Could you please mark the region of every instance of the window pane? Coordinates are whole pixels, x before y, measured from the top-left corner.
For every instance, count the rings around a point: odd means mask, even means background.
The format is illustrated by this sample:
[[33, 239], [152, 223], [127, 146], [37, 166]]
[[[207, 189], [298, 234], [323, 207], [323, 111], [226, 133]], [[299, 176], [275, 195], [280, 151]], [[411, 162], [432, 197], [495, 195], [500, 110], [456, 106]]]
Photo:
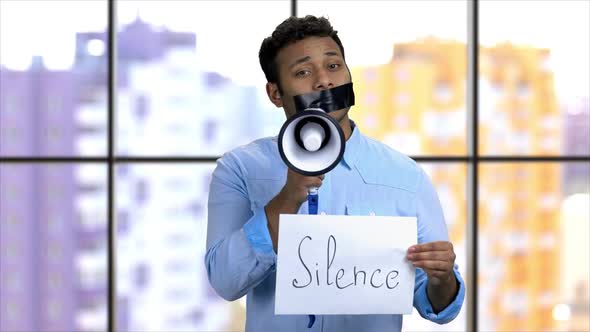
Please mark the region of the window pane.
[[351, 110], [351, 118], [355, 120], [364, 133], [377, 139], [404, 153], [412, 155], [461, 155], [466, 153], [466, 113], [465, 109], [467, 10], [467, 1], [341, 1], [336, 3], [332, 1], [298, 1], [298, 14], [303, 15], [309, 14], [327, 16], [342, 40], [348, 65], [351, 70], [357, 103]]
[[590, 2], [586, 1], [480, 1], [480, 81], [479, 85], [480, 105], [480, 150], [482, 154], [501, 155], [564, 155], [588, 155], [590, 150], [590, 60]]
[[590, 163], [512, 163], [508, 164], [486, 164], [480, 167], [479, 206], [479, 297], [478, 320], [483, 331], [590, 331], [589, 307], [590, 251], [588, 236], [590, 232]]
[[284, 118], [282, 110], [275, 108], [267, 98], [265, 90], [266, 81], [258, 60], [258, 51], [263, 39], [272, 33], [275, 26], [290, 15], [290, 1], [150, 1], [117, 1], [118, 19], [118, 131], [117, 152], [123, 155], [220, 155], [234, 147], [264, 136], [277, 135]]
[[9, 165], [4, 163], [0, 168], [0, 271], [0, 288], [2, 292], [0, 299], [0, 331], [104, 331], [107, 324], [106, 305], [107, 295], [107, 221], [106, 168], [99, 165], [43, 164], [26, 165], [22, 164]]
[[[433, 183], [437, 192], [445, 217], [449, 234], [449, 238], [453, 245], [456, 256], [456, 263], [463, 278], [467, 283], [466, 234], [467, 211], [466, 188], [467, 166], [462, 163], [421, 163], [421, 165], [429, 176]], [[462, 309], [458, 316], [450, 323], [443, 325], [436, 324], [422, 318], [414, 308], [412, 315], [405, 315], [403, 321], [403, 331], [450, 331], [457, 332], [466, 330], [466, 302], [464, 302]]]
[[210, 177], [215, 163], [193, 165], [189, 164], [180, 165], [160, 164], [126, 164], [118, 165], [116, 170], [117, 188], [117, 265], [118, 331], [221, 331], [232, 330], [231, 312], [240, 302], [229, 303], [217, 296], [209, 284], [204, 263], [206, 232], [206, 208]]
[[0, 50], [0, 156], [55, 156], [104, 155], [106, 151], [106, 103], [107, 81], [106, 76], [107, 58], [106, 53], [107, 41], [105, 31], [107, 24], [107, 0], [77, 2], [44, 0], [40, 1], [0, 1], [0, 39], [2, 43]]

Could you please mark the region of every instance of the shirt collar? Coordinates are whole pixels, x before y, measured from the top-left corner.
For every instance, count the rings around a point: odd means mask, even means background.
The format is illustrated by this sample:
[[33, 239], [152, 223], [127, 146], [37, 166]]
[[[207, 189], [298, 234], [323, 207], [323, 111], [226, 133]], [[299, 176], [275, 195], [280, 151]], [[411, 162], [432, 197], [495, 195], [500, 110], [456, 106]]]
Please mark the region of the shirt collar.
[[357, 125], [350, 119], [352, 131], [350, 138], [346, 142], [345, 150], [343, 158], [344, 165], [350, 169], [356, 164], [358, 157], [360, 153], [359, 148], [360, 150], [360, 141], [361, 139], [359, 130]]

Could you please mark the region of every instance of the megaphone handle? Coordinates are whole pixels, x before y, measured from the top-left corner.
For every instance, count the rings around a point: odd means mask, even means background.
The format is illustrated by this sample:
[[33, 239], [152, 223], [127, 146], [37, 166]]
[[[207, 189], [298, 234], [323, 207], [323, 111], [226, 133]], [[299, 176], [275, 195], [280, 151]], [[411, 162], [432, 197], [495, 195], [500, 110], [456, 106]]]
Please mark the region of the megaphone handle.
[[318, 188], [316, 187], [312, 187], [308, 189], [308, 210], [310, 215], [317, 215], [318, 211], [318, 205], [319, 201], [318, 192]]

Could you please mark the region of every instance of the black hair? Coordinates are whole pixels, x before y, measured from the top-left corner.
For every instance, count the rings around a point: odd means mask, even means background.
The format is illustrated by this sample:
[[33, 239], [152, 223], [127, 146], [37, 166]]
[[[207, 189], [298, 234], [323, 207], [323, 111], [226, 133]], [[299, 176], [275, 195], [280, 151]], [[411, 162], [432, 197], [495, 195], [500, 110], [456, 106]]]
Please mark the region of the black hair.
[[282, 95], [282, 91], [279, 80], [278, 66], [276, 60], [277, 55], [280, 50], [289, 45], [308, 37], [330, 37], [335, 41], [344, 57], [344, 49], [335, 29], [334, 30], [328, 19], [323, 17], [317, 17], [308, 15], [302, 18], [294, 17], [290, 17], [277, 26], [272, 35], [264, 39], [261, 45], [259, 53], [259, 58], [260, 64], [268, 82], [275, 83], [278, 85], [279, 91]]

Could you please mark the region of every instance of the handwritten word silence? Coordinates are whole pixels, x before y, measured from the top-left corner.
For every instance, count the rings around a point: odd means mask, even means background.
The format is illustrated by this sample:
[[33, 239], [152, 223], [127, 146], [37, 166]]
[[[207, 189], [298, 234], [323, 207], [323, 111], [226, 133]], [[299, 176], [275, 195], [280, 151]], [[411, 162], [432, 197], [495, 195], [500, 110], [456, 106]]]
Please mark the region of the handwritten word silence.
[[[326, 285], [330, 286], [333, 285], [339, 289], [344, 289], [351, 286], [366, 286], [376, 288], [380, 288], [384, 286], [389, 289], [395, 289], [400, 283], [396, 280], [399, 274], [399, 270], [391, 269], [386, 273], [379, 268], [369, 271], [359, 269], [354, 264], [352, 275], [343, 268], [338, 269], [331, 283], [330, 274], [331, 269], [337, 250], [336, 238], [332, 235], [329, 235], [327, 243], [326, 270]], [[300, 281], [296, 278], [292, 280], [292, 286], [296, 288], [304, 288], [312, 285], [314, 280], [312, 272], [302, 256], [302, 246], [309, 241], [313, 241], [311, 236], [306, 236], [301, 239], [298, 248], [298, 253], [299, 259], [308, 276], [304, 282]], [[315, 261], [315, 277], [316, 285], [320, 287], [320, 272], [319, 263]], [[362, 275], [362, 283], [359, 282], [359, 275]], [[369, 276], [369, 282], [367, 285], [367, 276]], [[347, 281], [351, 282], [344, 284]], [[344, 277], [345, 280], [341, 282]]]

